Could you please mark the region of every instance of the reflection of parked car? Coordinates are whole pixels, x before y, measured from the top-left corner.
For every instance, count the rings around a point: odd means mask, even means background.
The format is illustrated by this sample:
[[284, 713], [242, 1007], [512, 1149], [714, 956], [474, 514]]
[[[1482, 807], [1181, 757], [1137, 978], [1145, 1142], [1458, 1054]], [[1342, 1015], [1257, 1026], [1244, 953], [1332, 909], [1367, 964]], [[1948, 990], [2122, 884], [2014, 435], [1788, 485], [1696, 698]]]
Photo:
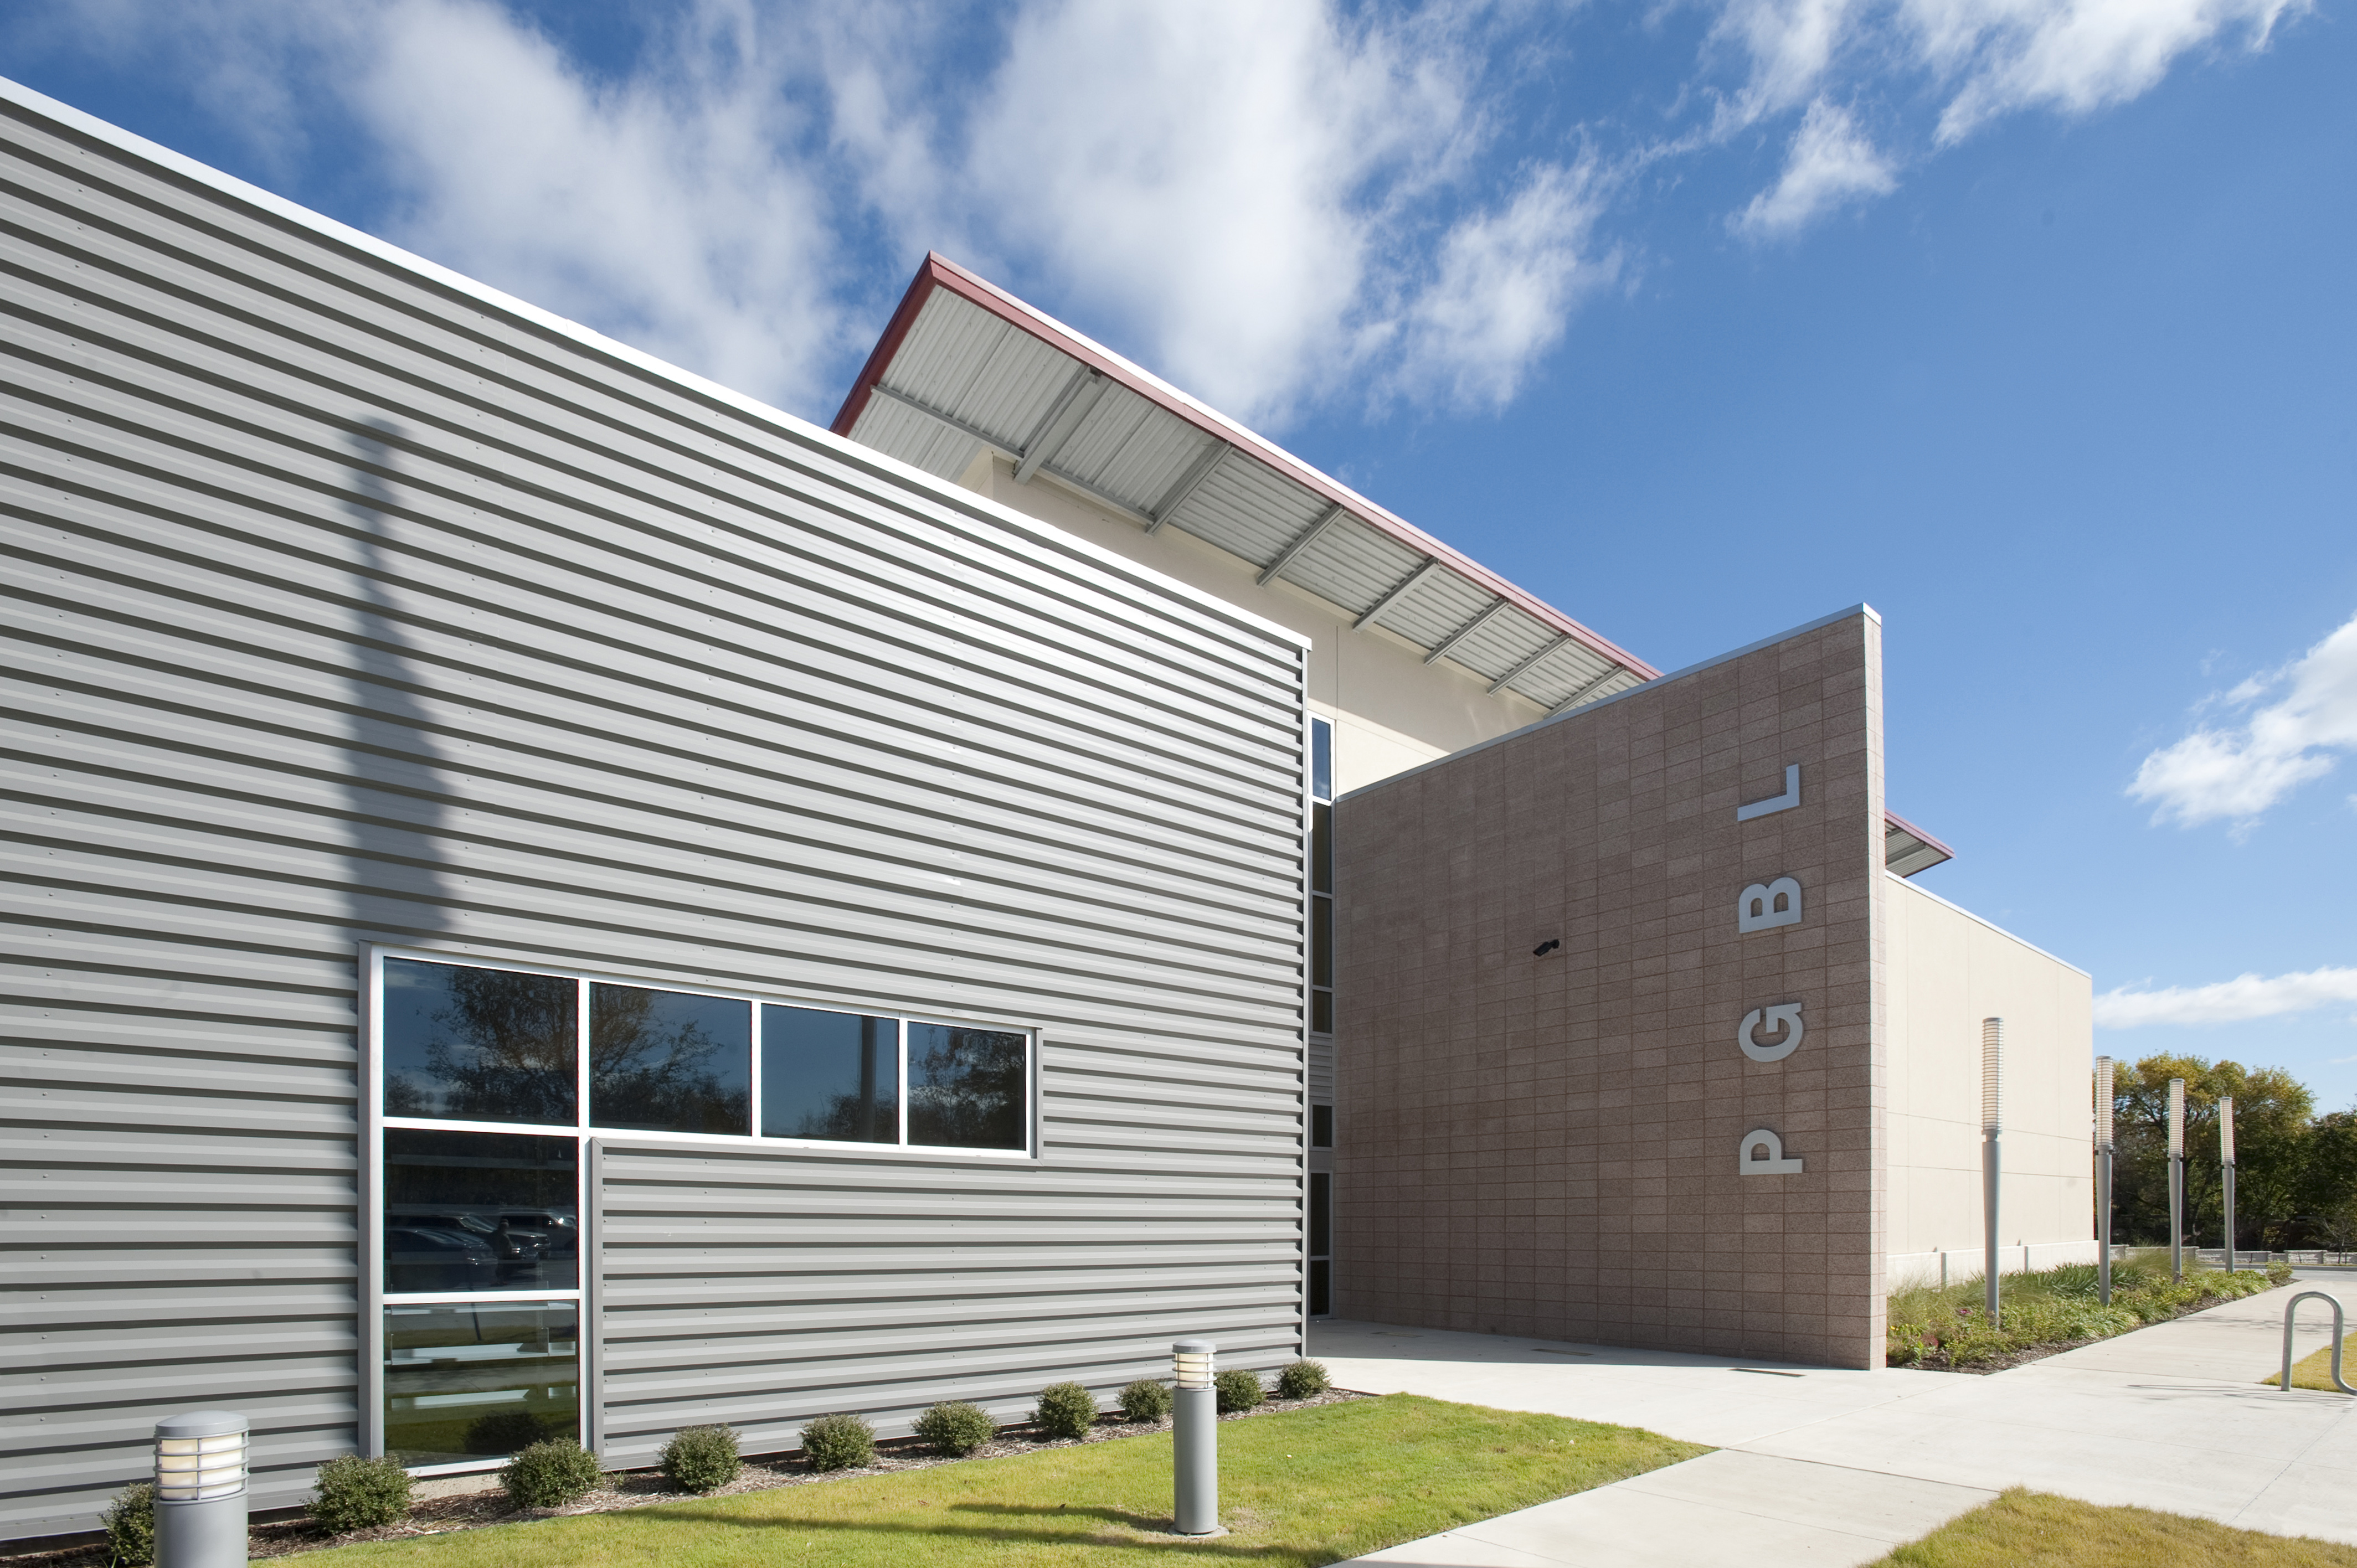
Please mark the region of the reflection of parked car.
[[513, 1235], [529, 1240], [537, 1247], [540, 1256], [552, 1259], [577, 1257], [577, 1230], [572, 1216], [560, 1216], [543, 1211], [505, 1212], [500, 1216], [500, 1225]]
[[414, 1223], [387, 1226], [385, 1232], [386, 1289], [390, 1294], [490, 1290], [498, 1288], [502, 1263], [486, 1240], [462, 1229]]

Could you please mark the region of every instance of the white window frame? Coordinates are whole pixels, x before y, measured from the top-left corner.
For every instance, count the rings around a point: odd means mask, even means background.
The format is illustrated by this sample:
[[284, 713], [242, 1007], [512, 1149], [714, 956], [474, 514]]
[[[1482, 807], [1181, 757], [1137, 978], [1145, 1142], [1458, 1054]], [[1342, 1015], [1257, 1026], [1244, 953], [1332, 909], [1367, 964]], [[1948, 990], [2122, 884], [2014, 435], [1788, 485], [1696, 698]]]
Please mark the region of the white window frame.
[[[1039, 1027], [942, 1015], [890, 1004], [854, 1005], [774, 990], [699, 985], [505, 959], [468, 950], [363, 942], [356, 955], [361, 1121], [358, 1167], [360, 1449], [370, 1456], [384, 1454], [384, 1315], [386, 1307], [572, 1301], [580, 1316], [576, 1338], [582, 1442], [594, 1447], [599, 1437], [597, 1261], [602, 1227], [594, 1203], [602, 1148], [644, 1147], [754, 1149], [855, 1160], [1038, 1164], [1044, 1157], [1041, 1107], [1043, 1032]], [[576, 1142], [576, 1286], [523, 1292], [387, 1294], [383, 1268], [383, 1134], [389, 1129], [571, 1137]], [[567, 979], [576, 982], [576, 1118], [570, 1125], [390, 1116], [384, 1111], [382, 1035], [383, 964], [388, 958]], [[590, 1122], [589, 985], [609, 984], [747, 1002], [749, 1007], [748, 1133], [743, 1134], [606, 1129]], [[898, 1142], [889, 1144], [778, 1137], [760, 1134], [763, 1004], [897, 1020]], [[911, 1023], [1022, 1035], [1025, 1040], [1023, 1148], [981, 1149], [909, 1143], [909, 1040]], [[503, 1458], [407, 1467], [420, 1477], [497, 1469]]]

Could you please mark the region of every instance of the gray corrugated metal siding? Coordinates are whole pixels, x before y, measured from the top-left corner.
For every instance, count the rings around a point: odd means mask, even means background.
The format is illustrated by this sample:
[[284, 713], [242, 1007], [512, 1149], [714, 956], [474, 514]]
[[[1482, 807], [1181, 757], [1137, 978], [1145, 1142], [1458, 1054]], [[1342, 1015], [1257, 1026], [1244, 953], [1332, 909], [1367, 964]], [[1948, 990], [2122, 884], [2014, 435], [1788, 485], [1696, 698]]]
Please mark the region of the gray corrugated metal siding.
[[356, 1314], [354, 951], [366, 940], [1041, 1030], [1042, 1160], [608, 1145], [601, 1155], [612, 1455], [640, 1460], [681, 1420], [732, 1419], [770, 1446], [818, 1410], [864, 1408], [889, 1425], [942, 1396], [1012, 1404], [1064, 1375], [1108, 1385], [1150, 1367], [1174, 1333], [1212, 1333], [1243, 1364], [1287, 1359], [1298, 1336], [1300, 646], [1281, 632], [984, 502], [906, 479], [888, 464], [56, 119], [13, 89], [0, 107], [0, 538], [5, 538], [6, 983], [0, 1154], [9, 1293], [0, 1310], [0, 1535], [84, 1528], [113, 1488], [145, 1473], [151, 1423], [172, 1410], [228, 1403], [255, 1421], [258, 1507], [296, 1501], [316, 1463], [354, 1443], [356, 1355], [376, 1353]]

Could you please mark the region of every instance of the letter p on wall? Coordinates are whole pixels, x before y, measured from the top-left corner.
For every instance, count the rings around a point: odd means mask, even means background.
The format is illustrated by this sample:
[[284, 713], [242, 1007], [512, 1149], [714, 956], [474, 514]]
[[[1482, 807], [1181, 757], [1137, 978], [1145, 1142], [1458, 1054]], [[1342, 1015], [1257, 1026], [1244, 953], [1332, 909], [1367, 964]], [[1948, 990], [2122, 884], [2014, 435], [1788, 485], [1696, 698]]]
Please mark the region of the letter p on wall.
[[1738, 898], [1738, 931], [1747, 933], [1800, 923], [1803, 916], [1802, 887], [1794, 877], [1783, 876], [1764, 884], [1747, 885]]

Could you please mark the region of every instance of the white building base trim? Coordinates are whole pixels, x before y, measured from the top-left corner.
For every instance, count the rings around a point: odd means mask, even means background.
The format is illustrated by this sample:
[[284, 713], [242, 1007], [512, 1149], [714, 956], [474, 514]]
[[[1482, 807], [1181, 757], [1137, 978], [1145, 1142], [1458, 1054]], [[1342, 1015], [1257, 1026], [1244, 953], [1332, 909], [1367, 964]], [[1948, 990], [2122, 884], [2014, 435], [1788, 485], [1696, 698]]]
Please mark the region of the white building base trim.
[[[1943, 1283], [1943, 1280], [1951, 1284], [1982, 1277], [1985, 1261], [1984, 1247], [1970, 1247], [1889, 1254], [1886, 1262], [1886, 1289], [1894, 1291], [1916, 1285]], [[2098, 1261], [2098, 1244], [2093, 1238], [2082, 1240], [2006, 1244], [1999, 1248], [1999, 1274], [2040, 1271], [2070, 1263], [2093, 1264]]]

